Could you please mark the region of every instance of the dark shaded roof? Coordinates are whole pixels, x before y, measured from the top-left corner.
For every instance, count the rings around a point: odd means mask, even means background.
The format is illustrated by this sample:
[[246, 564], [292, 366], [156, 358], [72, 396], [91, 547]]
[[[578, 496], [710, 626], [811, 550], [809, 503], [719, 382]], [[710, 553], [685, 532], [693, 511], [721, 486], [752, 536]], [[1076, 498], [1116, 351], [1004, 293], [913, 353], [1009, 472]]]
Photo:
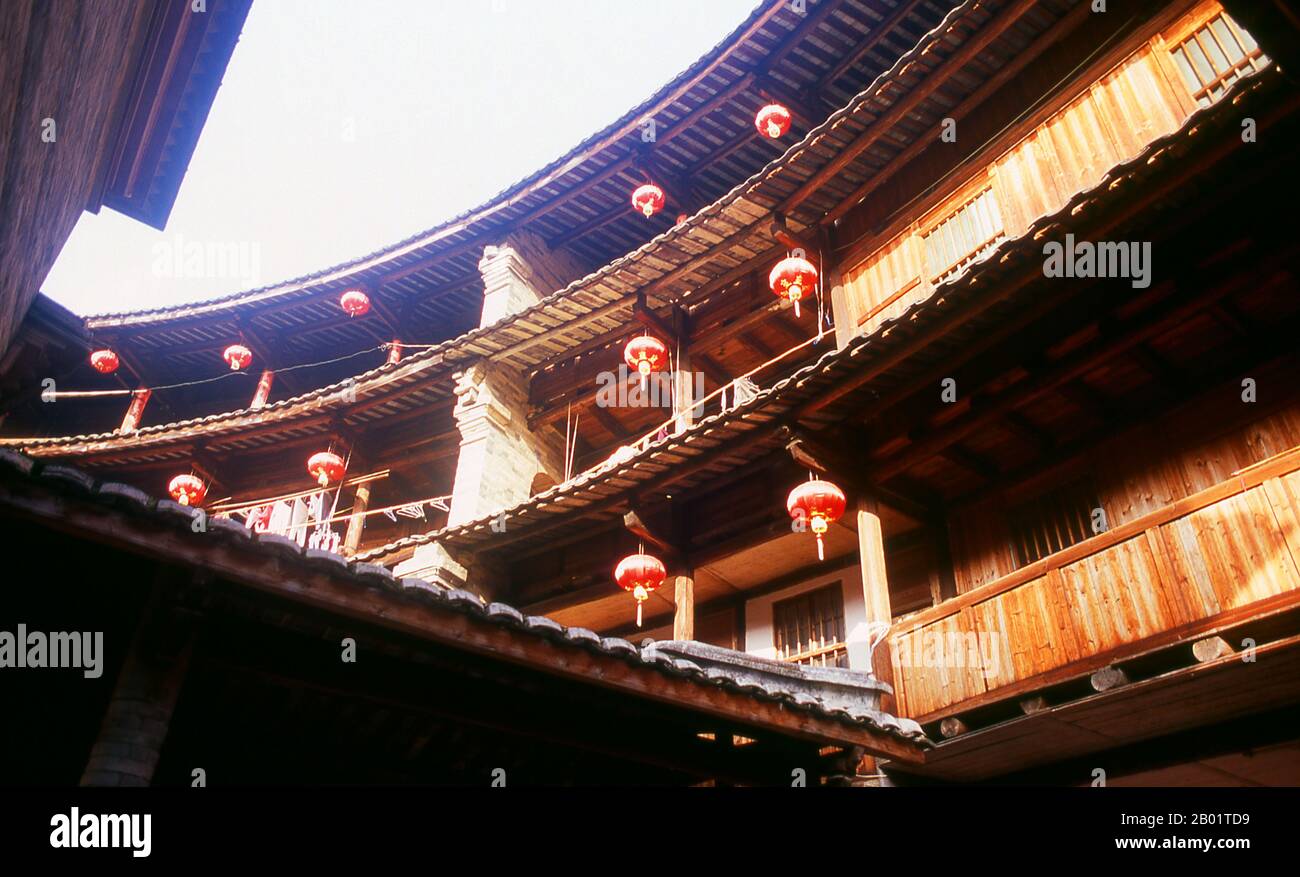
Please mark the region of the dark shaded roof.
[[154, 4], [142, 59], [122, 121], [123, 142], [109, 169], [103, 197], [103, 204], [160, 230], [164, 228], [253, 0], [209, 0], [201, 11], [185, 0]]
[[[1096, 186], [1077, 194], [1055, 213], [1037, 218], [1020, 237], [1006, 240], [936, 288], [930, 297], [915, 302], [904, 312], [778, 381], [735, 408], [703, 418], [679, 434], [655, 440], [624, 461], [607, 461], [527, 500], [469, 522], [403, 538], [357, 555], [364, 560], [388, 559], [421, 544], [436, 542], [472, 550], [506, 542], [501, 534], [502, 514], [510, 541], [528, 544], [525, 534], [531, 528], [547, 528], [534, 538], [553, 538], [556, 526], [584, 526], [580, 521], [599, 510], [611, 519], [622, 515], [620, 504], [671, 475], [675, 490], [687, 489], [724, 471], [741, 466], [786, 442], [777, 429], [805, 405], [839, 388], [856, 373], [877, 362], [901, 359], [910, 374], [933, 366], [970, 339], [1015, 316], [1019, 299], [1013, 298], [987, 310], [940, 344], [926, 343], [910, 354], [906, 349], [962, 305], [998, 288], [998, 282], [1029, 264], [1041, 265], [1041, 240], [1063, 234], [1131, 197], [1135, 183], [1171, 174], [1179, 162], [1218, 143], [1210, 132], [1230, 131], [1243, 111], [1260, 113], [1265, 99], [1279, 89], [1280, 72], [1271, 66], [1238, 80], [1224, 99], [1191, 115], [1180, 128], [1150, 143], [1142, 152], [1112, 169]], [[816, 427], [838, 421], [844, 411], [859, 410], [866, 400], [902, 378], [886, 371], [880, 383], [861, 386], [812, 415], [801, 414], [800, 421]], [[706, 458], [707, 462], [691, 471], [686, 465]]]
[[[513, 636], [544, 639], [565, 649], [585, 650], [693, 683], [703, 689], [715, 687], [854, 728], [878, 732], [917, 748], [929, 744], [917, 723], [865, 708], [845, 709], [839, 694], [820, 699], [815, 695], [824, 679], [816, 673], [798, 673], [798, 680], [783, 685], [773, 673], [761, 679], [742, 668], [733, 672], [711, 660], [708, 667], [671, 655], [672, 647], [637, 646], [621, 638], [603, 637], [588, 629], [565, 627], [546, 617], [526, 615], [503, 603], [487, 603], [470, 592], [445, 588], [417, 578], [398, 579], [384, 566], [347, 559], [331, 552], [303, 548], [284, 536], [255, 533], [234, 520], [204, 516], [204, 528], [196, 533], [195, 522], [203, 512], [166, 500], [158, 500], [129, 485], [102, 481], [76, 468], [42, 462], [10, 450], [0, 450], [0, 508], [5, 514], [35, 517], [50, 526], [77, 530], [77, 517], [68, 512], [71, 505], [83, 500], [103, 515], [120, 514], [151, 529], [195, 540], [194, 544], [211, 548], [215, 536], [223, 548], [254, 568], [287, 564], [327, 574], [331, 580], [391, 602], [419, 603], [511, 631]], [[881, 691], [883, 684], [863, 674], [859, 680], [865, 692]], [[40, 502], [48, 494], [57, 498], [53, 507]], [[382, 614], [372, 619], [377, 625], [386, 622]]]

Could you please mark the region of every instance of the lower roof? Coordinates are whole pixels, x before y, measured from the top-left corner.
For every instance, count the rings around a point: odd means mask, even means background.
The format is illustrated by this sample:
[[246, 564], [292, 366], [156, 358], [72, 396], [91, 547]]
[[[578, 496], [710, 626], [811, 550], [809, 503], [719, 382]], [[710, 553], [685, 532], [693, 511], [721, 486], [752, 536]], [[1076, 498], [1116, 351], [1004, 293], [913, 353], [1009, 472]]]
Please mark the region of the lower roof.
[[[713, 659], [706, 666], [677, 656], [682, 650], [649, 643], [642, 647], [581, 628], [567, 628], [547, 618], [527, 615], [503, 603], [488, 603], [470, 592], [447, 589], [416, 578], [398, 579], [384, 567], [301, 546], [283, 536], [253, 532], [237, 522], [153, 497], [125, 484], [100, 481], [76, 468], [42, 462], [12, 451], [0, 450], [0, 516], [32, 520], [82, 541], [104, 543], [330, 611], [476, 653], [487, 654], [569, 678], [599, 678], [604, 685], [784, 733], [858, 747], [905, 762], [920, 762], [928, 742], [916, 723], [873, 710], [845, 708], [839, 696], [820, 697], [819, 686], [844, 682], [824, 679], [811, 668], [781, 668], [799, 676], [783, 683], [777, 674], [761, 678], [737, 663], [735, 671]], [[872, 679], [866, 687], [876, 691], [881, 685]]]

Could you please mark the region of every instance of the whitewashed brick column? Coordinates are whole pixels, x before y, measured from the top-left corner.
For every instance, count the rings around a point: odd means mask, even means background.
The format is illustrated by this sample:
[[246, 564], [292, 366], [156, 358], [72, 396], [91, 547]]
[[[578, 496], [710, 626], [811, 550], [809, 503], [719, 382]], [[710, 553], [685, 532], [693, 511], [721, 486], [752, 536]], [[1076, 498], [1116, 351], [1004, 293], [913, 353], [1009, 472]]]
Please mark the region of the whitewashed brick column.
[[526, 309], [586, 273], [580, 263], [565, 251], [553, 251], [547, 248], [543, 240], [532, 232], [518, 231], [511, 234], [501, 244], [485, 247], [479, 266], [484, 284], [484, 299], [480, 325], [485, 326]]
[[523, 375], [499, 364], [482, 362], [457, 375], [455, 418], [462, 437], [447, 525], [453, 526], [483, 517], [528, 499], [534, 479], [543, 472], [557, 483], [563, 481], [564, 444], [562, 436], [552, 427], [542, 427], [535, 432], [528, 427], [526, 381]]
[[[461, 438], [448, 521], [448, 527], [488, 516], [528, 499], [536, 476], [544, 475], [556, 483], [563, 480], [564, 440], [554, 427], [543, 427], [534, 432], [528, 426], [528, 376], [502, 363], [482, 361], [455, 376], [457, 401], [453, 411]], [[480, 326], [486, 326], [530, 307], [586, 272], [567, 251], [552, 252], [538, 235], [518, 230], [497, 245], [485, 247], [479, 266], [485, 288]], [[465, 587], [489, 597], [501, 572], [483, 558], [458, 555], [436, 542], [418, 547], [412, 557], [396, 566], [394, 574], [424, 578], [455, 587]]]

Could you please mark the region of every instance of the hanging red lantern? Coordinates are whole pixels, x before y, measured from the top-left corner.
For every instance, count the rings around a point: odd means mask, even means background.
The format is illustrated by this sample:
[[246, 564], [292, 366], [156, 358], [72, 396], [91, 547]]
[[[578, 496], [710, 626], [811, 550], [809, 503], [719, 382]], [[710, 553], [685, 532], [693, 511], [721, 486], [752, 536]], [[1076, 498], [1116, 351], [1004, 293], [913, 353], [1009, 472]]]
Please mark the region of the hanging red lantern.
[[816, 292], [818, 275], [816, 267], [806, 259], [798, 256], [791, 256], [780, 261], [772, 270], [769, 277], [769, 286], [774, 294], [788, 299], [793, 303], [796, 317], [800, 315], [799, 302], [805, 295]]
[[308, 472], [317, 479], [322, 488], [327, 487], [331, 481], [341, 480], [345, 471], [345, 464], [341, 456], [329, 451], [316, 453], [309, 458], [307, 465]]
[[241, 344], [234, 344], [227, 347], [223, 353], [223, 358], [229, 365], [232, 371], [238, 371], [248, 366], [252, 360], [252, 353], [250, 349]]
[[206, 494], [206, 487], [201, 479], [192, 474], [182, 474], [173, 478], [169, 484], [168, 492], [181, 506], [196, 506], [201, 504]]
[[665, 206], [665, 194], [660, 187], [652, 183], [647, 183], [637, 188], [632, 195], [632, 206], [649, 218]]
[[370, 310], [370, 297], [360, 289], [352, 289], [344, 292], [340, 299], [340, 306], [351, 317], [363, 316]]
[[102, 374], [109, 374], [114, 372], [119, 366], [119, 357], [115, 352], [109, 349], [100, 349], [91, 353], [90, 360], [92, 367]]
[[630, 368], [637, 370], [641, 377], [642, 388], [644, 388], [650, 373], [663, 370], [668, 362], [668, 350], [665, 344], [657, 338], [647, 335], [632, 338], [626, 346], [624, 352], [625, 361]]
[[823, 535], [828, 531], [829, 525], [839, 519], [845, 511], [846, 503], [846, 496], [835, 484], [820, 480], [811, 480], [795, 487], [790, 493], [787, 500], [787, 511], [794, 520], [806, 520], [816, 537], [819, 560], [824, 560]]
[[774, 103], [765, 106], [760, 109], [755, 118], [755, 125], [760, 134], [772, 139], [778, 139], [787, 133], [791, 125], [791, 114], [787, 108], [779, 104]]
[[662, 562], [653, 556], [640, 553], [625, 557], [617, 566], [614, 575], [618, 584], [633, 595], [637, 602], [637, 627], [642, 626], [642, 607], [644, 602], [652, 592], [662, 586], [666, 578], [666, 570]]

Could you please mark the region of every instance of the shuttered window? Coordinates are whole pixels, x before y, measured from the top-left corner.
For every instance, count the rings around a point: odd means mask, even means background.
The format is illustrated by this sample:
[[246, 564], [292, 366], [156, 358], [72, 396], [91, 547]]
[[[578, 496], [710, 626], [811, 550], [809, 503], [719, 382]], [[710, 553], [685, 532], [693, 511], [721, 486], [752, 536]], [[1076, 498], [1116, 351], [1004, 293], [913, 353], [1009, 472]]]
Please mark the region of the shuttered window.
[[927, 232], [923, 237], [927, 273], [933, 283], [938, 283], [957, 273], [968, 264], [978, 258], [1005, 237], [1003, 223], [992, 188], [986, 188]]
[[1096, 492], [1090, 481], [1082, 480], [1051, 491], [1013, 509], [1009, 515], [1013, 547], [1019, 566], [1023, 566], [1060, 551], [1095, 535], [1092, 524], [1094, 510], [1100, 508]]
[[841, 583], [830, 585], [773, 604], [774, 643], [780, 660], [807, 665], [839, 667], [848, 668], [848, 657], [845, 639], [845, 618]]
[[1242, 76], [1266, 66], [1269, 61], [1249, 33], [1240, 27], [1227, 13], [1222, 12], [1195, 31], [1172, 50], [1173, 58], [1189, 87], [1193, 97], [1200, 106], [1209, 106], [1223, 95], [1231, 84]]

